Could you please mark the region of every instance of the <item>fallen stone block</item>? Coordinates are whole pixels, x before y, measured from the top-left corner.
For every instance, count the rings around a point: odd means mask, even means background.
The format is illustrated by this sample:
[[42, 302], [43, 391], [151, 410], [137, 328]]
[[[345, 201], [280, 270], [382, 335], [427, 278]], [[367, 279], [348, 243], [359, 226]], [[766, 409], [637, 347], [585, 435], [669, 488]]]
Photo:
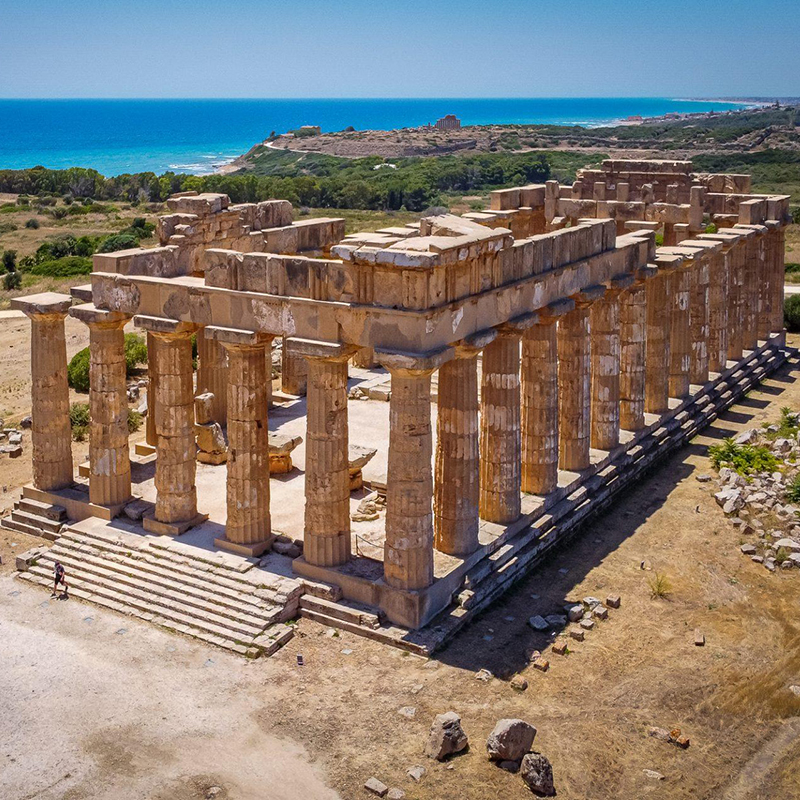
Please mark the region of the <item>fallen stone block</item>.
[[520, 761], [525, 754], [529, 752], [536, 735], [536, 728], [528, 723], [520, 719], [500, 719], [486, 741], [487, 751], [490, 761]]
[[705, 646], [705, 638], [703, 633], [698, 628], [694, 633], [694, 644], [697, 646]]
[[606, 599], [606, 606], [615, 609], [619, 609], [621, 604], [621, 599], [619, 595], [611, 594]]
[[377, 453], [376, 448], [370, 448], [359, 445], [350, 444], [348, 454], [348, 465], [350, 481], [350, 490], [355, 491], [362, 488], [363, 484], [363, 476], [362, 472], [363, 468]]
[[293, 468], [291, 453], [304, 440], [299, 436], [289, 436], [282, 434], [270, 432], [268, 437], [269, 455], [269, 464], [270, 474], [285, 474], [291, 471]]
[[385, 797], [389, 791], [389, 787], [376, 778], [371, 776], [364, 784], [364, 788], [371, 793], [380, 797]]
[[454, 712], [450, 711], [443, 714], [437, 715], [431, 727], [428, 739], [425, 748], [425, 754], [432, 758], [440, 761], [465, 749], [468, 744], [468, 738], [461, 725], [460, 716]]
[[528, 687], [528, 683], [526, 679], [519, 675], [515, 675], [510, 682], [510, 686], [515, 690], [521, 692], [525, 691]]
[[537, 795], [547, 797], [555, 796], [555, 791], [552, 766], [547, 758], [539, 753], [528, 753], [523, 757], [520, 767], [520, 774], [526, 785]]
[[528, 623], [534, 630], [541, 631], [545, 631], [549, 629], [550, 625], [544, 617], [536, 615], [529, 618]]

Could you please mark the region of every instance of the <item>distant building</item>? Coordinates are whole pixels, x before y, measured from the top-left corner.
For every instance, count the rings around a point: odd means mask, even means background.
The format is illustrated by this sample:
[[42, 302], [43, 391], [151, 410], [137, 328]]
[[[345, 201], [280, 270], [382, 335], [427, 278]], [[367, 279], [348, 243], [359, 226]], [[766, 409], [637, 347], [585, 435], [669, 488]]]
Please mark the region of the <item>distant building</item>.
[[457, 130], [461, 128], [461, 121], [455, 115], [449, 114], [437, 120], [434, 126], [436, 129], [443, 130]]

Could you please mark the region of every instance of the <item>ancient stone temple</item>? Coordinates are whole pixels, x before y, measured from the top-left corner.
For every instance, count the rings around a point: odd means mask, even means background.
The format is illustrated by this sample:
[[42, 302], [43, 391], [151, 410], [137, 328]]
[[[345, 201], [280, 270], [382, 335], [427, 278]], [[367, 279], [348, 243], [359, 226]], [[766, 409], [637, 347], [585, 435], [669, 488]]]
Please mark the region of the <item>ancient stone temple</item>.
[[[292, 221], [290, 204], [277, 201], [233, 206], [223, 194], [175, 196], [158, 226], [162, 246], [95, 256], [91, 285], [77, 289], [78, 305], [63, 295], [42, 295], [14, 301], [32, 319], [34, 479], [24, 498], [63, 506], [76, 531], [89, 520], [159, 543], [167, 534], [209, 553], [241, 555], [241, 576], [268, 573], [271, 547], [288, 554], [306, 615], [429, 651], [499, 594], [659, 458], [695, 433], [782, 362], [783, 230], [788, 221], [788, 196], [751, 195], [748, 176], [695, 174], [689, 162], [609, 160], [564, 187], [555, 182], [493, 192], [488, 211], [425, 218], [415, 224], [345, 237], [342, 220]], [[140, 496], [127, 434], [122, 328], [128, 323], [147, 333], [149, 352], [148, 441], [155, 470], [140, 522], [119, 514]], [[71, 467], [63, 319], [69, 313], [88, 324], [91, 338], [91, 450], [84, 481], [74, 482]], [[199, 432], [224, 427], [226, 456], [198, 460]], [[271, 397], [271, 350], [282, 346], [284, 390]], [[364, 482], [379, 495], [367, 514], [358, 510]], [[287, 453], [304, 438], [300, 473]], [[198, 338], [199, 366], [193, 374], [191, 336]], [[356, 461], [352, 448], [373, 449]]]

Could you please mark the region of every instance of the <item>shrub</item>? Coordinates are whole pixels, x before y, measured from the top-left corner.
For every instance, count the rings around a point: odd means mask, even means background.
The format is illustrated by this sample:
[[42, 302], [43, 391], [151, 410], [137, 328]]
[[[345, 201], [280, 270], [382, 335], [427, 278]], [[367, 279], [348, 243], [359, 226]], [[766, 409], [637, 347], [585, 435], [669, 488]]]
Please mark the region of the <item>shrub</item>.
[[744, 476], [759, 472], [774, 472], [778, 465], [777, 459], [766, 446], [745, 444], [741, 445], [735, 443], [732, 438], [726, 438], [722, 444], [709, 446], [709, 456], [714, 467], [718, 470], [722, 467], [729, 467]]
[[654, 576], [648, 579], [648, 585], [650, 589], [652, 599], [667, 599], [672, 591], [672, 586], [668, 577], [662, 573], [656, 572]]
[[89, 392], [89, 376], [90, 354], [88, 347], [77, 352], [70, 361], [67, 369], [69, 385], [78, 392]]
[[119, 234], [111, 235], [102, 242], [97, 251], [100, 253], [107, 253], [136, 248], [139, 246], [139, 240], [135, 235], [119, 233]]
[[139, 430], [140, 426], [141, 426], [143, 417], [138, 411], [129, 408], [127, 420], [128, 430], [130, 434], [134, 433]]
[[793, 294], [786, 297], [784, 303], [784, 323], [787, 329], [792, 332], [796, 332], [800, 331], [800, 295]]
[[71, 403], [69, 414], [72, 436], [75, 441], [81, 442], [85, 440], [88, 432], [90, 419], [89, 408], [88, 403], [81, 402]]
[[17, 225], [11, 222], [0, 222], [0, 235], [11, 232], [17, 230]]
[[40, 224], [38, 220], [34, 218], [30, 218], [25, 222], [25, 227], [29, 229], [40, 229]]
[[130, 374], [138, 365], [147, 363], [148, 354], [146, 342], [145, 338], [141, 335], [133, 333], [129, 333], [124, 335], [124, 343], [126, 366], [126, 373]]
[[43, 261], [35, 264], [30, 267], [30, 272], [36, 275], [52, 277], [70, 277], [80, 275], [87, 275], [91, 273], [92, 269], [92, 262], [91, 258], [78, 256], [65, 256], [65, 257]]
[[7, 250], [3, 253], [2, 260], [2, 264], [4, 271], [11, 272], [16, 270], [16, 262], [17, 254], [15, 250]]
[[787, 487], [785, 495], [787, 499], [793, 503], [800, 503], [800, 475], [797, 475]]
[[3, 277], [3, 288], [7, 291], [15, 290], [21, 288], [22, 279], [20, 273], [17, 271], [7, 272]]

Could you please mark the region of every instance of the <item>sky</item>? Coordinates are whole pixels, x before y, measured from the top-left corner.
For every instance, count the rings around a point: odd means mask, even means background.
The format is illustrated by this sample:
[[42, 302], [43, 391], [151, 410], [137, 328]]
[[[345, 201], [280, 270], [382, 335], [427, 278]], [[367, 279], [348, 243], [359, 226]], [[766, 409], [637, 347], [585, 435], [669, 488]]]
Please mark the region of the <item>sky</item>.
[[800, 34], [799, 0], [744, 1], [553, 0], [280, 0], [0, 0], [0, 98], [177, 97], [594, 97], [641, 96], [684, 97], [800, 96], [800, 72], [797, 62]]

